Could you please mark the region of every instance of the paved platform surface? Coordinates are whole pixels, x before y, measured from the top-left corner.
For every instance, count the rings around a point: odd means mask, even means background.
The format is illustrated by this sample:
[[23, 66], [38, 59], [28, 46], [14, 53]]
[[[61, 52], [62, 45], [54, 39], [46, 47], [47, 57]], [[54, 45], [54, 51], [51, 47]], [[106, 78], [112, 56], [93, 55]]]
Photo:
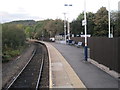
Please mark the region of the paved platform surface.
[[50, 88], [82, 88], [86, 89], [86, 88], [85, 86], [77, 75], [72, 68], [65, 59], [59, 52], [56, 48], [54, 48], [51, 44], [43, 42], [47, 47], [48, 49], [50, 65], [49, 64], [50, 68], [50, 76], [49, 74], [50, 78]]
[[[84, 55], [83, 50], [84, 52], [83, 48], [79, 48], [72, 46], [62, 44], [52, 43], [51, 43], [55, 48], [59, 50], [59, 51], [64, 57], [67, 61], [72, 67], [78, 76], [82, 81], [87, 88], [119, 88], [120, 84], [119, 86], [120, 82], [119, 83], [118, 79], [115, 78], [103, 71], [94, 65], [88, 62], [85, 62], [84, 59]], [[115, 89], [111, 89], [109, 90], [113, 90]]]

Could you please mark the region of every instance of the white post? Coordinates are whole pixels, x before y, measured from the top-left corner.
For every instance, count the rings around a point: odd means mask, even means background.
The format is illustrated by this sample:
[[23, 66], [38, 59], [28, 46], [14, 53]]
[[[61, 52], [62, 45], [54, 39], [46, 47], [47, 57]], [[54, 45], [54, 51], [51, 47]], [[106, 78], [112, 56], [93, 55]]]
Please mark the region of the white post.
[[87, 28], [86, 25], [87, 24], [86, 20], [87, 22], [86, 17], [86, 0], [84, 0], [84, 16], [85, 26], [84, 24], [85, 28], [85, 46], [87, 46]]
[[[67, 19], [68, 23], [67, 24], [68, 29], [67, 27], [67, 32], [68, 40], [70, 40], [70, 26], [69, 19]], [[71, 4], [67, 4], [63, 5], [68, 7], [67, 11], [68, 10], [67, 12], [69, 13], [69, 7], [73, 5]], [[68, 17], [69, 18], [69, 14]]]
[[108, 0], [108, 18], [109, 22], [108, 25], [109, 29], [109, 33], [108, 37], [111, 38], [111, 32], [110, 28], [111, 30], [110, 23], [110, 0]]
[[68, 35], [68, 40], [70, 40], [70, 26], [69, 19], [67, 19], [68, 23], [68, 33], [67, 31]]
[[87, 29], [86, 24], [87, 26], [86, 13], [86, 0], [84, 0], [84, 21], [85, 33], [85, 45], [84, 50], [85, 58], [86, 62], [88, 58], [88, 50], [87, 47], [88, 49], [87, 44]]
[[64, 13], [64, 31], [65, 41], [65, 45], [66, 43], [66, 13]]

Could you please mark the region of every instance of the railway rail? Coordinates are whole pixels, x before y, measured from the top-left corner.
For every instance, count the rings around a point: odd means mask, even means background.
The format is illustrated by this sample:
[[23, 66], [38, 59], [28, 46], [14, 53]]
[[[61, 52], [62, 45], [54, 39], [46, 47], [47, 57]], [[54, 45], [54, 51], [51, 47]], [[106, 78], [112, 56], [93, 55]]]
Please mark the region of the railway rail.
[[[41, 83], [42, 79], [40, 79], [47, 76], [44, 76], [41, 74], [45, 72], [42, 70], [47, 70], [43, 68], [47, 66], [43, 63], [46, 62], [45, 63], [47, 62], [48, 64], [48, 61], [44, 62], [46, 61], [44, 60], [48, 60], [47, 56], [48, 57], [47, 51], [44, 45], [43, 45], [39, 43], [35, 43], [36, 47], [36, 48], [31, 56], [29, 60], [22, 70], [20, 72], [12, 81], [6, 88], [3, 88], [3, 90], [19, 89], [29, 89], [38, 90], [42, 87], [43, 87]], [[48, 89], [48, 85], [47, 83], [47, 87]], [[45, 82], [48, 83], [48, 82], [49, 81]], [[46, 77], [48, 78], [50, 77]], [[46, 79], [48, 80], [50, 79]], [[48, 69], [48, 66], [47, 67]]]

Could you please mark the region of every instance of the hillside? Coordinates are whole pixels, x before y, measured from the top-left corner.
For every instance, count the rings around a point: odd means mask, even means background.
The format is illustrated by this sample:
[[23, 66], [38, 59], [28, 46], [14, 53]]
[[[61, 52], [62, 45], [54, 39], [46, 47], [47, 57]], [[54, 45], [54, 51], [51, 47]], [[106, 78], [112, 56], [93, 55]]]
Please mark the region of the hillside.
[[26, 26], [32, 26], [36, 24], [37, 23], [33, 20], [21, 20], [17, 21], [13, 21], [8, 23], [15, 24], [22, 24]]

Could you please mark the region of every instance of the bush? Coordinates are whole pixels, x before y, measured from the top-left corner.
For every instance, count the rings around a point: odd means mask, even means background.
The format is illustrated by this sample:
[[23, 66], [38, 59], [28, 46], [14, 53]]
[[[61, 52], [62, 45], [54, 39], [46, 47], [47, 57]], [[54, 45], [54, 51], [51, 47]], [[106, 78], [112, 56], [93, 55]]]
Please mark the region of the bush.
[[25, 43], [25, 38], [26, 40], [24, 29], [21, 27], [16, 26], [18, 25], [4, 24], [3, 23], [2, 36], [2, 43], [3, 49], [6, 49], [7, 46], [7, 48], [18, 49], [19, 46], [23, 46]]
[[8, 61], [17, 56], [20, 55], [21, 50], [18, 50], [22, 48], [20, 47], [24, 47], [26, 38], [25, 36], [24, 27], [23, 26], [14, 24], [7, 23], [2, 25], [3, 26], [2, 31], [2, 52], [3, 50], [2, 59], [3, 63], [4, 62]]
[[3, 64], [4, 62], [8, 62], [11, 58], [11, 56], [9, 55], [4, 55], [3, 54], [2, 59]]
[[20, 51], [18, 50], [7, 50], [9, 51], [5, 51], [3, 54], [2, 58], [2, 62], [7, 62], [12, 59], [12, 58], [17, 56], [20, 55]]
[[14, 51], [9, 51], [9, 55], [12, 57], [17, 56], [21, 53], [20, 52], [19, 50], [12, 50]]

